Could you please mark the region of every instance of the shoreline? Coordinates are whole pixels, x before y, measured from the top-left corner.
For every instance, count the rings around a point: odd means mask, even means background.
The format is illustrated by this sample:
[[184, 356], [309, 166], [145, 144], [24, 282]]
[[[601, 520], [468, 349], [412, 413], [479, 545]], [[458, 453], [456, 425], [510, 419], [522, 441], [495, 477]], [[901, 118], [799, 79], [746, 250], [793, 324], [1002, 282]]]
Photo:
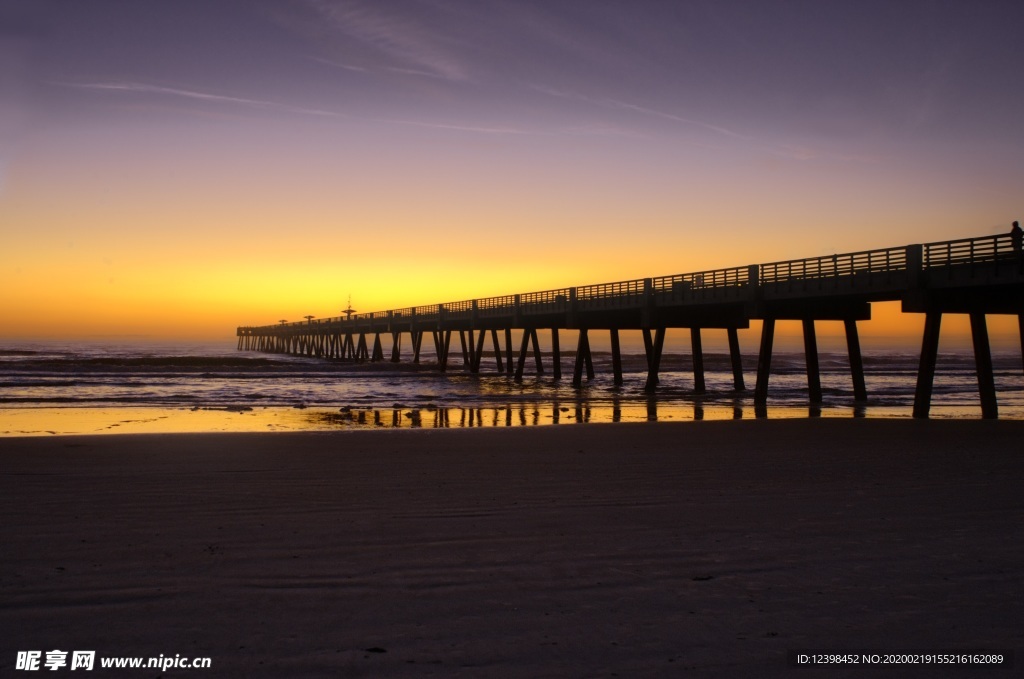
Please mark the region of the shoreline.
[[[1024, 649], [1024, 603], [1019, 602], [1019, 564], [1024, 562], [1023, 423], [1018, 421], [822, 419], [687, 423], [619, 423], [604, 426], [366, 432], [134, 435], [5, 439], [0, 462], [0, 562], [5, 605], [0, 611], [0, 670], [12, 669], [17, 650], [92, 649], [102, 656], [210, 656], [215, 676], [609, 676], [676, 676], [683, 671], [700, 676], [863, 676], [863, 668], [792, 668], [786, 651], [797, 649]], [[970, 676], [962, 667], [933, 668], [929, 676]]]
[[[605, 401], [551, 401], [472, 407], [396, 404], [392, 407], [260, 406], [186, 407], [126, 406], [118, 407], [0, 407], [0, 439], [41, 436], [100, 436], [134, 434], [268, 433], [354, 431], [385, 429], [411, 429], [510, 428], [583, 424], [594, 424], [801, 419], [911, 419], [911, 405], [842, 403], [770, 405], [761, 413], [749, 397], [726, 398], [714, 397], [705, 399], [632, 399], [617, 403]], [[932, 420], [957, 420], [972, 421], [981, 419], [980, 405], [932, 405], [930, 416]], [[1023, 421], [1024, 412], [1012, 406], [1000, 409], [1000, 420]]]

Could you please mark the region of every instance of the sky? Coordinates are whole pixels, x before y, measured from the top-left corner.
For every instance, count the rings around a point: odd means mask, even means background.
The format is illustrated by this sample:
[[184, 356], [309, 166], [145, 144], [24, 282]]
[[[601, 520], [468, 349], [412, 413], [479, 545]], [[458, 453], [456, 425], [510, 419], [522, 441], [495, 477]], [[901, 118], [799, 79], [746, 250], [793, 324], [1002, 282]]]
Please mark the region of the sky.
[[[237, 326], [338, 315], [347, 304], [369, 311], [749, 264], [1003, 232], [1024, 215], [1024, 47], [1024, 2], [834, 2], [389, 0], [373, 2], [327, 0], [0, 0], [0, 338], [146, 337], [231, 339]], [[919, 338], [920, 319], [882, 308], [874, 332]], [[995, 334], [1017, 333], [1012, 324], [993, 321]]]

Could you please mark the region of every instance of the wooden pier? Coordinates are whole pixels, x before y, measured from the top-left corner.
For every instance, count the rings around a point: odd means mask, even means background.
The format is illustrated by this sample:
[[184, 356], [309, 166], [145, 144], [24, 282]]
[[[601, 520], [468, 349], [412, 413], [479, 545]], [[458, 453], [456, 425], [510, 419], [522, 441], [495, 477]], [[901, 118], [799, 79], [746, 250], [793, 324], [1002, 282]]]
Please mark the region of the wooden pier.
[[[1024, 353], [1024, 259], [1017, 224], [1011, 233], [674, 275], [389, 310], [265, 326], [238, 327], [238, 349], [350, 361], [385, 361], [385, 343], [390, 337], [390, 361], [400, 362], [403, 335], [409, 335], [413, 363], [421, 361], [424, 335], [430, 337], [438, 370], [447, 370], [453, 335], [457, 334], [465, 370], [480, 373], [488, 342], [496, 371], [521, 381], [531, 353], [537, 375], [545, 372], [537, 331], [551, 332], [553, 378], [561, 378], [560, 329], [579, 330], [572, 380], [575, 386], [595, 376], [589, 341], [592, 332], [609, 332], [615, 384], [622, 384], [619, 331], [641, 331], [647, 358], [646, 390], [656, 390], [667, 328], [690, 329], [695, 393], [705, 392], [702, 334], [706, 329], [727, 332], [736, 391], [745, 389], [737, 331], [755, 319], [763, 321], [754, 395], [756, 407], [767, 403], [775, 324], [782, 319], [802, 322], [810, 403], [822, 402], [815, 322], [828, 320], [844, 322], [854, 398], [860, 402], [868, 398], [856, 321], [870, 319], [872, 302], [901, 301], [903, 312], [925, 314], [925, 324], [913, 412], [915, 417], [928, 417], [942, 314], [969, 314], [983, 418], [997, 418], [998, 411], [986, 321], [987, 314], [1012, 314], [1018, 316]], [[521, 331], [518, 349], [514, 346], [512, 330]]]

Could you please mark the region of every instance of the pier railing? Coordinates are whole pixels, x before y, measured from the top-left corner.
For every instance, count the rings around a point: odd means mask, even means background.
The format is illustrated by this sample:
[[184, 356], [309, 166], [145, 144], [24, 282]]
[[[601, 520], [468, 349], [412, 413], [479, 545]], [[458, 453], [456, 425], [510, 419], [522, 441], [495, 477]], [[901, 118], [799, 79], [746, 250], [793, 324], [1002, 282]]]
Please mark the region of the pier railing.
[[980, 277], [987, 281], [996, 281], [1009, 279], [1018, 280], [1024, 275], [1024, 261], [1020, 238], [1009, 234], [997, 235], [931, 243], [923, 245], [922, 268], [929, 284], [944, 287], [968, 284], [977, 281]]
[[788, 297], [816, 293], [848, 294], [874, 292], [883, 293], [906, 287], [912, 279], [909, 273], [914, 266], [909, 255], [913, 246], [877, 249], [810, 258], [773, 262], [760, 265], [759, 285], [765, 298]]
[[631, 280], [575, 287], [575, 311], [591, 311], [609, 309], [617, 309], [640, 308], [644, 303], [646, 291], [649, 290], [649, 285], [645, 285], [645, 281], [650, 279], [636, 279]]
[[544, 291], [520, 294], [519, 310], [521, 314], [534, 314], [563, 313], [569, 310], [568, 302], [571, 291], [570, 287]]
[[898, 247], [794, 260], [775, 262], [760, 265], [760, 281], [761, 285], [798, 280], [836, 278], [868, 272], [882, 272], [903, 271], [907, 269], [906, 247]]
[[985, 237], [968, 238], [924, 244], [923, 264], [925, 269], [946, 266], [1004, 261], [1020, 253], [1020, 247], [1015, 248], [1012, 236], [1009, 233]]
[[758, 266], [737, 267], [658, 277], [653, 279], [651, 284], [655, 305], [662, 306], [689, 303], [742, 301], [750, 297], [750, 286], [751, 278], [756, 281]]
[[478, 300], [477, 312], [479, 317], [500, 317], [510, 315], [514, 313], [516, 302], [516, 295], [505, 295], [501, 296], [491, 297]]

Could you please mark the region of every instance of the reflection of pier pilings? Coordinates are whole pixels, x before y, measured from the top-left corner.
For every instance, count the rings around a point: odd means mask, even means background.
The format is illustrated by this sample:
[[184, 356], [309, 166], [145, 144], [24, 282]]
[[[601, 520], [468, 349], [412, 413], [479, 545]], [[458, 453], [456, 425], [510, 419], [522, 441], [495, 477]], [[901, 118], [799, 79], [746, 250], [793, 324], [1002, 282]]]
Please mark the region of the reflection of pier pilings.
[[[685, 401], [648, 394], [640, 397], [614, 398], [608, 401], [581, 399], [537, 403], [533, 402], [495, 406], [453, 406], [399, 407], [359, 410], [347, 406], [339, 412], [326, 412], [314, 410], [304, 413], [305, 418], [319, 425], [377, 427], [416, 429], [522, 427], [599, 423], [720, 420], [739, 420], [749, 417], [764, 418], [768, 416], [767, 406], [759, 405], [751, 411], [746, 399], [736, 396], [729, 402], [700, 399]], [[818, 404], [809, 404], [804, 411], [809, 418], [821, 417], [825, 410]], [[792, 406], [781, 406], [777, 415], [792, 415], [797, 409]], [[865, 416], [863, 405], [853, 408], [850, 414], [856, 418]]]

